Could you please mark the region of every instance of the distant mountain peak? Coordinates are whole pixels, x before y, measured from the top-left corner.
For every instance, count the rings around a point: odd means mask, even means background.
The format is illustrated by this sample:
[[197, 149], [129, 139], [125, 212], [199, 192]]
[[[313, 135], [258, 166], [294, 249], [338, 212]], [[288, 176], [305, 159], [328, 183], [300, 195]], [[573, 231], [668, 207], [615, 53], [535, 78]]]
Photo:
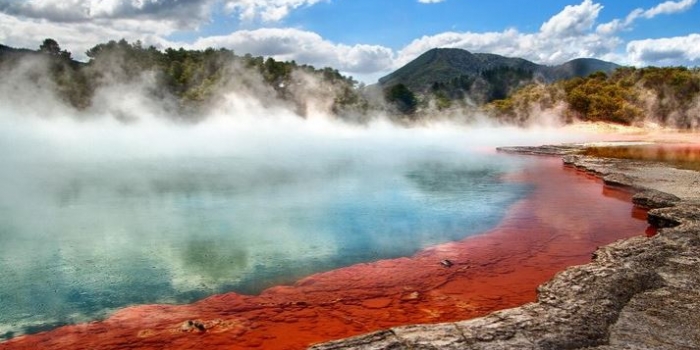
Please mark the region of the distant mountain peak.
[[386, 76], [379, 79], [379, 85], [387, 87], [401, 83], [416, 92], [425, 92], [437, 84], [446, 84], [457, 79], [467, 80], [480, 78], [485, 72], [497, 70], [510, 70], [527, 73], [533, 78], [543, 79], [548, 82], [582, 76], [586, 76], [597, 71], [611, 72], [620, 66], [613, 63], [591, 58], [579, 58], [554, 66], [541, 65], [521, 58], [507, 57], [495, 54], [485, 53], [473, 53], [463, 49], [453, 48], [433, 48], [422, 54], [412, 61]]

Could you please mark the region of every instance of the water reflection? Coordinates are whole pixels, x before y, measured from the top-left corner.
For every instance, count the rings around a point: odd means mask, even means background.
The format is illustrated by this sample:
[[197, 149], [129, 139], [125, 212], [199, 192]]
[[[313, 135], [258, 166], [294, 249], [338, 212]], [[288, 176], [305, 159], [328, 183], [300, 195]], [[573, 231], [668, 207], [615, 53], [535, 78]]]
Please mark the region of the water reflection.
[[241, 158], [211, 158], [78, 163], [43, 163], [19, 162], [0, 171], [0, 277], [0, 337], [6, 338], [51, 327], [105, 316], [111, 310], [132, 304], [186, 302], [221, 292], [257, 293], [275, 284], [288, 283], [308, 274], [358, 262], [407, 255], [434, 243], [458, 239], [490, 228], [499, 221], [508, 205], [526, 194], [527, 186], [497, 181], [501, 175], [519, 165], [510, 157], [477, 156], [464, 152], [429, 152], [410, 159], [389, 161], [347, 155], [301, 164]]

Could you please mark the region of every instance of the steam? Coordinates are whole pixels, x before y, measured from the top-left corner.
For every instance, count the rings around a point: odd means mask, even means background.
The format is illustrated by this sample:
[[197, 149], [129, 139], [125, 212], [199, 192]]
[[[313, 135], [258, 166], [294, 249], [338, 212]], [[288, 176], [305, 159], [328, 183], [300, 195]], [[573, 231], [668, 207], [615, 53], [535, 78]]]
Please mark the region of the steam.
[[[361, 233], [323, 234], [324, 227], [297, 227], [299, 219], [283, 213], [290, 207], [322, 219], [329, 214], [305, 203], [310, 196], [324, 203], [334, 203], [338, 193], [324, 190], [329, 182], [354, 201], [393, 201], [395, 184], [435, 191], [432, 174], [420, 173], [426, 169], [444, 170], [456, 182], [453, 189], [478, 191], [480, 187], [465, 180], [473, 173], [488, 179], [510, 169], [494, 156], [494, 146], [587, 141], [598, 136], [540, 125], [526, 129], [495, 124], [483, 118], [467, 118], [454, 111], [452, 117], [408, 126], [396, 124], [386, 115], [356, 115], [348, 121], [331, 115], [333, 87], [301, 71], [294, 72], [288, 92], [303, 105], [276, 98], [277, 94], [258, 74], [233, 64], [227, 70], [241, 78], [217, 86], [219, 98], [203, 109], [202, 115], [179, 115], [176, 99], [159, 92], [157, 78], [148, 72], [129, 78], [116, 61], [104, 70], [103, 79], [89, 108], [78, 110], [61, 100], [47, 63], [37, 57], [4, 72], [0, 88], [0, 250], [0, 270], [9, 289], [16, 287], [22, 292], [0, 290], [0, 300], [12, 300], [6, 313], [0, 316], [0, 339], [26, 331], [28, 326], [77, 322], [104, 315], [104, 308], [139, 302], [176, 302], [220, 291], [236, 283], [247, 283], [250, 289], [260, 288], [251, 273], [283, 268], [290, 261], [300, 260], [311, 273], [321, 259], [334, 260], [346, 247], [344, 239]], [[505, 203], [516, 199], [521, 192], [508, 188], [490, 198], [486, 194], [476, 203], [468, 193], [455, 199], [470, 202], [464, 212], [496, 220]], [[433, 244], [433, 219], [410, 216], [407, 227], [418, 230], [411, 247]], [[411, 249], [405, 241], [389, 236], [363, 238], [374, 243], [373, 249]], [[23, 299], [37, 285], [31, 278], [42, 278], [42, 289], [57, 291], [39, 302]], [[65, 301], [77, 290], [90, 296], [93, 309], [82, 310]], [[339, 219], [352, 220], [357, 213], [341, 205]], [[372, 197], [366, 198], [352, 191], [368, 186]], [[169, 245], [163, 236], [181, 240], [186, 246]], [[146, 295], [165, 295], [165, 299], [144, 299]], [[100, 280], [120, 287], [106, 289]], [[49, 274], [46, 265], [62, 268]], [[453, 196], [436, 193], [437, 201]], [[24, 255], [30, 245], [32, 257]], [[303, 230], [303, 239], [294, 233]], [[129, 264], [115, 263], [126, 258]]]
[[457, 109], [441, 113], [449, 117], [411, 127], [394, 125], [385, 114], [359, 115], [349, 121], [331, 116], [333, 86], [301, 71], [294, 72], [290, 92], [296, 101], [304, 101], [304, 118], [300, 116], [299, 107], [277, 98], [276, 92], [263, 82], [259, 74], [232, 63], [226, 73], [237, 75], [236, 83], [229, 82], [217, 87], [220, 97], [204, 110], [204, 114], [185, 119], [175, 112], [175, 100], [167, 95], [157, 99], [158, 82], [153, 73], [143, 73], [137, 79], [129, 78], [118, 62], [100, 68], [104, 81], [96, 92], [91, 105], [87, 109], [79, 111], [60, 100], [56, 93], [57, 88], [51, 79], [47, 61], [37, 58], [21, 61], [14, 69], [2, 71], [4, 78], [0, 86], [0, 132], [4, 156], [17, 159], [39, 157], [47, 159], [91, 160], [189, 156], [237, 156], [257, 154], [261, 157], [301, 154], [308, 160], [315, 158], [310, 154], [335, 152], [355, 148], [380, 151], [399, 144], [408, 149], [423, 142], [477, 146], [495, 146], [505, 144], [528, 144], [582, 139], [582, 135], [563, 135], [552, 128], [560, 126], [551, 118], [529, 131], [500, 126], [480, 116], [464, 117]]

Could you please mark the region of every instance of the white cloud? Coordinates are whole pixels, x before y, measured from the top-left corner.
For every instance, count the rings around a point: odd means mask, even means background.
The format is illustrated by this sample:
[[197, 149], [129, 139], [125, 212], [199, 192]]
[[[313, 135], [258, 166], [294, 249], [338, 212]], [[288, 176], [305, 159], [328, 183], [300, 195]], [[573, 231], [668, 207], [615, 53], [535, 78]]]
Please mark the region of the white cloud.
[[39, 44], [46, 38], [50, 37], [56, 39], [62, 48], [72, 52], [75, 58], [84, 59], [84, 52], [95, 45], [108, 40], [124, 38], [129, 41], [140, 40], [146, 44], [159, 46], [170, 43], [163, 38], [173, 32], [173, 27], [169, 22], [153, 20], [138, 20], [130, 19], [108, 20], [98, 20], [89, 22], [69, 23], [55, 23], [37, 19], [20, 18], [0, 13], [0, 43], [14, 47], [38, 49]]
[[397, 66], [405, 64], [427, 50], [438, 47], [460, 48], [475, 52], [494, 53], [514, 57], [520, 57], [542, 64], [558, 64], [568, 60], [580, 57], [591, 57], [619, 62], [623, 64], [644, 65], [662, 65], [677, 64], [700, 65], [700, 34], [692, 34], [688, 36], [662, 39], [654, 39], [631, 41], [626, 48], [626, 55], [619, 51], [620, 46], [624, 44], [623, 40], [615, 35], [619, 31], [630, 27], [634, 21], [640, 18], [649, 19], [662, 14], [673, 14], [689, 10], [698, 0], [667, 1], [649, 9], [635, 9], [624, 18], [601, 24], [593, 29], [603, 6], [590, 0], [584, 0], [578, 5], [567, 6], [541, 25], [539, 33], [523, 33], [515, 29], [509, 29], [499, 32], [476, 33], [472, 32], [447, 32], [416, 39], [400, 51], [396, 62]]
[[324, 39], [316, 33], [290, 28], [264, 28], [262, 29], [237, 31], [225, 36], [216, 36], [199, 39], [193, 44], [194, 48], [202, 49], [208, 47], [223, 47], [231, 49], [241, 54], [248, 53], [255, 55], [270, 56], [280, 60], [295, 60], [300, 63], [312, 64], [319, 67], [326, 66], [331, 66], [342, 71], [352, 73], [369, 73], [387, 70], [392, 68], [394, 55], [391, 49], [377, 45], [352, 45], [336, 44]]
[[640, 15], [648, 19], [654, 18], [656, 16], [662, 14], [671, 14], [683, 12], [689, 10], [698, 0], [684, 0], [680, 1], [667, 1], [660, 4], [648, 10], [645, 11]]
[[446, 1], [444, 0], [418, 0], [419, 3], [429, 4], [434, 3], [438, 3]]
[[579, 5], [567, 6], [559, 13], [552, 17], [542, 25], [539, 32], [531, 33], [523, 33], [513, 28], [498, 32], [475, 33], [471, 32], [448, 32], [416, 39], [400, 51], [397, 63], [400, 65], [408, 62], [427, 50], [438, 47], [459, 48], [474, 52], [494, 53], [514, 57], [521, 57], [541, 64], [557, 64], [577, 57], [590, 57], [607, 58], [621, 43], [621, 39], [610, 36], [603, 36], [591, 31], [602, 8], [600, 4], [593, 3], [589, 0], [585, 0]]
[[285, 17], [293, 10], [307, 6], [311, 6], [324, 0], [225, 0], [225, 8], [230, 12], [238, 14], [240, 19], [246, 21], [253, 21], [259, 19], [265, 22], [274, 22], [279, 21]]
[[143, 19], [171, 21], [178, 24], [178, 29], [190, 29], [195, 28], [209, 19], [211, 11], [221, 4], [229, 13], [237, 15], [241, 20], [250, 21], [261, 20], [265, 22], [276, 22], [288, 16], [291, 11], [304, 7], [310, 6], [325, 0], [30, 0], [23, 2], [12, 0], [0, 0], [0, 11], [10, 15], [66, 23], [91, 21], [97, 19]]
[[675, 2], [673, 1], [668, 1], [661, 3], [654, 7], [646, 10], [639, 8], [635, 9], [628, 14], [624, 20], [615, 19], [607, 23], [601, 24], [597, 27], [596, 32], [603, 34], [612, 34], [627, 29], [639, 18], [651, 19], [662, 14], [673, 14], [687, 11], [688, 10], [693, 7], [697, 0], [683, 0]]
[[43, 40], [48, 37], [56, 39], [63, 48], [72, 52], [76, 59], [86, 59], [84, 52], [96, 44], [110, 40], [118, 40], [123, 38], [129, 41], [140, 40], [146, 44], [159, 46], [170, 43], [165, 38], [176, 31], [195, 29], [208, 19], [212, 0], [31, 0], [24, 2], [9, 0], [0, 0], [0, 42], [12, 46], [36, 49]]
[[689, 34], [691, 35], [667, 38], [655, 39], [636, 40], [632, 41], [627, 44], [627, 50], [628, 56], [632, 63], [639, 66], [646, 65], [700, 65], [700, 34]]
[[33, 19], [43, 19], [51, 22], [66, 23], [86, 22], [95, 20], [138, 19], [166, 21], [176, 23], [180, 29], [191, 29], [208, 19], [210, 10], [214, 0], [31, 0], [24, 2], [9, 0], [0, 0], [0, 11], [10, 15]]
[[590, 0], [585, 0], [579, 5], [570, 5], [565, 7], [564, 10], [554, 16], [542, 25], [540, 29], [541, 33], [548, 36], [561, 36], [565, 37], [570, 36], [580, 35], [590, 30], [603, 7], [602, 5], [594, 3]]
[[[166, 38], [174, 33], [183, 30], [191, 30], [210, 20], [211, 11], [218, 5], [223, 5], [243, 18], [276, 21], [288, 15], [290, 11], [303, 6], [310, 6], [323, 0], [139, 0], [31, 0], [24, 2], [12, 0], [0, 0], [0, 43], [16, 47], [35, 48], [47, 37], [55, 38], [63, 48], [72, 52], [77, 59], [86, 59], [84, 52], [96, 44], [110, 40], [118, 40], [122, 38], [131, 41], [141, 40], [144, 44], [158, 47], [175, 46], [188, 46], [187, 43], [175, 43]], [[348, 55], [346, 66], [350, 66], [353, 59], [358, 54]], [[307, 56], [314, 49], [307, 49]], [[360, 50], [356, 47], [351, 53]]]
[[[36, 48], [47, 36], [56, 39], [63, 48], [69, 50], [78, 58], [83, 58], [86, 50], [98, 43], [124, 38], [129, 41], [141, 40], [145, 44], [163, 48], [168, 46], [201, 49], [208, 47], [223, 47], [232, 49], [237, 53], [270, 56], [280, 60], [295, 60], [301, 64], [311, 64], [317, 67], [330, 66], [367, 82], [403, 65], [428, 50], [437, 47], [460, 48], [475, 52], [494, 53], [514, 57], [521, 57], [541, 64], [558, 64], [577, 57], [592, 57], [614, 61], [625, 64], [698, 64], [698, 34], [674, 38], [633, 41], [626, 45], [616, 33], [630, 28], [635, 20], [686, 11], [696, 4], [697, 0], [666, 1], [648, 9], [635, 9], [624, 18], [596, 25], [603, 6], [590, 0], [582, 0], [579, 4], [567, 6], [547, 20], [535, 32], [523, 32], [515, 28], [489, 32], [446, 32], [415, 39], [403, 48], [393, 49], [379, 45], [358, 44], [350, 45], [333, 42], [314, 32], [293, 28], [265, 28], [235, 31], [226, 35], [205, 37], [189, 42], [173, 42], [167, 38], [177, 31], [198, 26], [208, 21], [211, 13], [218, 6], [227, 7], [231, 14], [243, 20], [268, 22], [282, 19], [296, 9], [314, 5], [324, 0], [68, 0], [31, 0], [24, 2], [12, 0], [0, 0], [0, 43], [17, 47]], [[435, 3], [441, 0], [417, 0], [427, 3]]]
[[[498, 32], [474, 33], [447, 32], [417, 39], [398, 51], [382, 46], [361, 44], [349, 45], [328, 41], [316, 33], [292, 28], [267, 28], [235, 31], [231, 34], [201, 38], [192, 43], [173, 43], [165, 38], [178, 28], [173, 22], [144, 19], [115, 19], [107, 18], [71, 23], [54, 23], [32, 18], [21, 18], [0, 13], [0, 42], [13, 46], [35, 48], [47, 35], [57, 39], [63, 48], [73, 52], [75, 56], [82, 57], [84, 51], [96, 44], [107, 40], [125, 38], [130, 41], [140, 40], [147, 45], [185, 47], [200, 49], [208, 47], [223, 47], [232, 49], [239, 54], [250, 53], [254, 55], [270, 56], [280, 60], [294, 60], [319, 67], [330, 66], [348, 74], [373, 78], [397, 68], [430, 49], [437, 47], [463, 48], [475, 52], [488, 52], [517, 57], [521, 57], [540, 63], [559, 63], [577, 57], [595, 57], [604, 58], [621, 43], [614, 37], [606, 37], [589, 32], [602, 6], [586, 0], [579, 5], [567, 7], [542, 25], [542, 30], [535, 33], [523, 33], [513, 28]], [[240, 11], [251, 11], [251, 16], [263, 16], [261, 11], [279, 6], [303, 6], [311, 3], [303, 0], [278, 0], [267, 2], [237, 2]], [[112, 6], [104, 13], [118, 13]]]

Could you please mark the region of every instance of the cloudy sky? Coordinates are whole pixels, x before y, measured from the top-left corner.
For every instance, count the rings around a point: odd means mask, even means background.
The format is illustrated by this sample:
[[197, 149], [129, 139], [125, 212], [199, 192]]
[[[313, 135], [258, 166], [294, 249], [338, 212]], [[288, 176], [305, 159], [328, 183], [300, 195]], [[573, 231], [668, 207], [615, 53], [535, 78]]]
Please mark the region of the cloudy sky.
[[408, 62], [427, 50], [436, 47], [453, 47], [525, 58], [541, 64], [556, 64], [578, 57], [593, 57], [630, 65], [700, 65], [700, 10], [696, 0], [644, 0], [628, 1], [606, 0], [545, 0], [497, 0], [481, 1], [459, 0], [0, 0], [0, 44], [36, 49], [47, 36], [55, 39], [77, 59], [85, 59], [84, 52], [97, 43], [124, 38], [130, 41], [140, 40], [146, 44], [162, 48], [170, 46], [199, 49], [225, 47], [241, 54], [248, 53], [321, 66], [331, 66], [362, 81], [370, 82]]

